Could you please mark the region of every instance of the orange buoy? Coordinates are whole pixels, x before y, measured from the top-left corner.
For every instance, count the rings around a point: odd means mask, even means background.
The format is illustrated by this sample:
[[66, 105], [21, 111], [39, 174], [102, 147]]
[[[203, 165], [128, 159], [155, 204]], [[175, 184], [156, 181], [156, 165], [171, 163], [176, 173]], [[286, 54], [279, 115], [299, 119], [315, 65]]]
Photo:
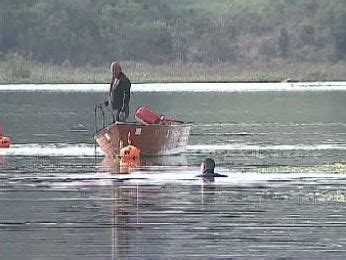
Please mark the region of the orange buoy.
[[120, 166], [123, 167], [135, 167], [139, 166], [140, 158], [140, 149], [135, 146], [131, 145], [127, 145], [129, 146], [123, 147], [120, 151]]
[[0, 136], [0, 148], [8, 148], [10, 145], [10, 137], [4, 136]]
[[140, 162], [140, 149], [133, 145], [132, 146], [131, 134], [129, 131], [128, 136], [128, 145], [120, 149], [120, 167], [135, 167], [139, 166]]

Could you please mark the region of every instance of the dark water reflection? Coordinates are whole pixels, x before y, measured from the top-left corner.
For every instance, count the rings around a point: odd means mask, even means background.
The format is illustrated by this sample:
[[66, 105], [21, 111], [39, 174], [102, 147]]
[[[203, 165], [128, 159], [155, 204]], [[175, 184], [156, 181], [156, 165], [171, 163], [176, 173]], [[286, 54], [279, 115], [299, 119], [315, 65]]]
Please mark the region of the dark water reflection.
[[345, 225], [344, 197], [341, 201], [340, 196], [345, 194], [345, 181], [341, 180], [330, 187], [320, 190], [326, 184], [312, 185], [303, 181], [290, 185], [247, 186], [219, 185], [179, 185], [175, 184], [155, 185], [132, 185], [116, 181], [100, 187], [88, 183], [57, 188], [42, 187], [14, 189], [1, 192], [2, 204], [1, 245], [3, 258], [43, 258], [47, 259], [60, 258], [76, 258], [84, 256], [103, 259], [117, 259], [121, 257], [156, 258], [219, 257], [250, 256], [268, 256], [272, 257], [295, 256], [343, 256], [345, 247], [344, 229]]
[[[316, 92], [220, 93], [134, 93], [132, 109], [141, 104], [150, 104], [160, 112], [194, 122], [187, 152], [179, 156], [152, 158], [142, 158], [141, 166], [127, 175], [112, 174], [114, 170], [98, 151], [95, 160], [92, 134], [94, 129], [92, 107], [104, 95], [99, 93], [0, 92], [0, 120], [5, 124], [5, 132], [10, 133], [14, 144], [10, 150], [0, 150], [0, 259], [178, 259], [283, 258], [287, 257], [306, 258], [344, 258], [346, 254], [346, 187], [345, 147], [346, 133], [346, 91], [333, 91], [325, 93]], [[195, 177], [199, 172], [199, 164], [207, 155], [216, 159], [218, 171], [230, 177], [217, 179], [212, 183], [206, 183]]]

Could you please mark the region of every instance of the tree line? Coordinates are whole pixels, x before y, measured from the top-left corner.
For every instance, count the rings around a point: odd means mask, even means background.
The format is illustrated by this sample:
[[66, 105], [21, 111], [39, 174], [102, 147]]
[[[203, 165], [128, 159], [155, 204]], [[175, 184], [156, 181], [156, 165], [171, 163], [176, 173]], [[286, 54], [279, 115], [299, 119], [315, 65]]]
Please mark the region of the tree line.
[[91, 65], [107, 64], [114, 59], [147, 62], [156, 64], [174, 62], [190, 62], [213, 63], [224, 62], [239, 63], [264, 62], [276, 59], [281, 59], [294, 62], [334, 62], [345, 60], [346, 48], [346, 1], [342, 0], [227, 0], [217, 0], [219, 8], [213, 8], [213, 1], [189, 0], [0, 0], [0, 59], [4, 60], [15, 52], [31, 60], [56, 64]]

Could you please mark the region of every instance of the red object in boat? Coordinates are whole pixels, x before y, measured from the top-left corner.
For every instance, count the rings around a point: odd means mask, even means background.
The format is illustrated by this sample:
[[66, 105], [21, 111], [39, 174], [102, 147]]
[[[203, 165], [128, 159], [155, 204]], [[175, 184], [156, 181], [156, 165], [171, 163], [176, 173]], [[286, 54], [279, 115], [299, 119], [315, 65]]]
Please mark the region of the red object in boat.
[[4, 136], [0, 136], [0, 148], [8, 148], [10, 145], [10, 137]]
[[135, 115], [136, 120], [144, 124], [158, 124], [162, 121], [161, 120], [160, 116], [148, 108], [143, 106], [144, 107], [139, 107], [136, 112]]
[[147, 125], [152, 124], [158, 124], [168, 122], [173, 122], [184, 123], [184, 122], [176, 120], [175, 118], [163, 116], [160, 116], [148, 108], [143, 106], [138, 108], [135, 114], [135, 118], [140, 122]]

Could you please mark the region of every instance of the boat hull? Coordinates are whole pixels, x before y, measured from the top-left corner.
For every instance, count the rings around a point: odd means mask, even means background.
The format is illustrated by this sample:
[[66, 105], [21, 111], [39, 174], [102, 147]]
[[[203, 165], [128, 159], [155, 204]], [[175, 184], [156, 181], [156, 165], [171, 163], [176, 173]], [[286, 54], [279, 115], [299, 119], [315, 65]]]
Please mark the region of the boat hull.
[[128, 134], [130, 133], [131, 144], [141, 149], [141, 155], [155, 156], [179, 154], [185, 151], [188, 140], [190, 129], [190, 125], [186, 124], [168, 124], [170, 125], [157, 124], [147, 125], [135, 123], [114, 123], [98, 131], [95, 138], [101, 149], [106, 156], [118, 156], [121, 147], [128, 145]]

